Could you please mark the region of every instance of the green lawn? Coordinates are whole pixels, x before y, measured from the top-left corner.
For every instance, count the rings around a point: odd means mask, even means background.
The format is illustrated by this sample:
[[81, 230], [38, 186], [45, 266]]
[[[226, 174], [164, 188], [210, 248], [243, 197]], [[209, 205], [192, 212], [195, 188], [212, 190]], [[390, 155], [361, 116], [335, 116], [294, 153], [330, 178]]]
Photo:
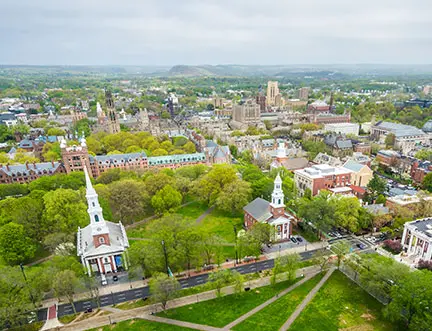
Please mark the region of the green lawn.
[[335, 271], [329, 279], [323, 286], [314, 298], [291, 326], [290, 331], [327, 331], [350, 330], [368, 331], [371, 330], [377, 331], [398, 330], [397, 326], [384, 320], [382, 313], [383, 306], [366, 292], [355, 284], [339, 271]]
[[307, 295], [321, 279], [324, 275], [319, 274], [306, 282], [287, 294], [281, 297], [276, 301], [250, 317], [238, 325], [233, 328], [233, 330], [261, 330], [269, 331], [278, 330], [285, 322]]
[[234, 225], [236, 225], [238, 231], [242, 229], [243, 221], [242, 215], [237, 215], [233, 216], [232, 214], [224, 212], [214, 209], [211, 213], [204, 218], [198, 226], [203, 227], [211, 233], [217, 234], [219, 236], [223, 238], [230, 243], [235, 243]]
[[260, 304], [271, 298], [279, 292], [301, 279], [299, 278], [294, 281], [286, 281], [278, 283], [274, 286], [268, 286], [257, 288], [239, 295], [229, 295], [219, 298], [185, 306], [169, 310], [158, 314], [159, 316], [206, 325], [218, 327], [223, 327]]
[[105, 326], [102, 328], [96, 328], [91, 330], [96, 331], [100, 331], [98, 330], [109, 331], [113, 330], [115, 331], [132, 330], [130, 331], [136, 330], [136, 331], [140, 330], [153, 331], [182, 331], [193, 330], [191, 329], [177, 326], [163, 323], [159, 323], [140, 319], [138, 320], [133, 319], [126, 321], [120, 322], [115, 325], [109, 326]]

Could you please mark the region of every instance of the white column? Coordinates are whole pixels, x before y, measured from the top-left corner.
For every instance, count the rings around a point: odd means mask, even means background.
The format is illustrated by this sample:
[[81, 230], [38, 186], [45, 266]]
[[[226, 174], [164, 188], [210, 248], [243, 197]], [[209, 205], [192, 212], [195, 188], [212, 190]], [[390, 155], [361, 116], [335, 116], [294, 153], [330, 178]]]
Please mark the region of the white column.
[[98, 269], [99, 267], [99, 272], [102, 273], [102, 269], [103, 271], [102, 267], [99, 256], [97, 259]]
[[88, 260], [87, 259], [83, 260], [85, 261], [85, 265], [87, 269], [89, 277], [90, 275], [91, 277], [91, 268]]
[[411, 250], [411, 248], [414, 236], [412, 232], [411, 234], [410, 241], [409, 241], [407, 253], [409, 253]]
[[407, 233], [407, 229], [405, 226], [404, 229], [402, 239], [402, 246], [405, 246], [405, 242]]
[[115, 272], [117, 272], [117, 268], [115, 260], [115, 257], [114, 256], [110, 256], [110, 258], [113, 268], [113, 272], [117, 273]]
[[427, 261], [431, 260], [432, 256], [432, 242], [428, 242], [428, 248], [425, 256], [425, 260]]

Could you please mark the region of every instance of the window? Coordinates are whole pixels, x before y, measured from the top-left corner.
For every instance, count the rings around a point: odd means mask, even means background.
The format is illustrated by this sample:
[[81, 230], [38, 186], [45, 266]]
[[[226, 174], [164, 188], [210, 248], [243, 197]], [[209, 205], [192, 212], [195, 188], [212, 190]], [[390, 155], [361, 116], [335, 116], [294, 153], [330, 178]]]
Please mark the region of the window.
[[95, 203], [93, 202], [92, 201], [92, 206], [95, 207]]
[[281, 204], [281, 199], [278, 199], [278, 204]]
[[104, 244], [105, 242], [105, 241], [104, 237], [99, 237], [99, 242], [100, 244]]
[[98, 215], [95, 215], [94, 218], [95, 218], [95, 222], [99, 222], [99, 218]]

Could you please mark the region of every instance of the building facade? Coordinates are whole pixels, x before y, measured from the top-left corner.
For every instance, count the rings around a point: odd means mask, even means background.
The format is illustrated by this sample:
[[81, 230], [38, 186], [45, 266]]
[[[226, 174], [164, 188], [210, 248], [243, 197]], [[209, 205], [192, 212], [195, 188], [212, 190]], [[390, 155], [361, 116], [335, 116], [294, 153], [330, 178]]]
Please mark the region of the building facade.
[[369, 167], [368, 165], [361, 164], [351, 160], [349, 160], [342, 166], [345, 168], [351, 171], [352, 171], [351, 178], [351, 184], [355, 186], [364, 187], [366, 187], [371, 179], [373, 178], [373, 172]]
[[85, 166], [84, 169], [86, 184], [86, 197], [88, 205], [87, 211], [90, 219], [90, 224], [83, 228], [78, 228], [77, 237], [77, 254], [90, 277], [94, 273], [99, 274], [114, 273], [120, 270], [128, 270], [128, 264], [127, 248], [129, 248], [129, 243], [125, 229], [121, 222], [115, 223], [104, 220], [102, 209], [99, 203], [97, 194], [91, 183], [90, 177]]
[[267, 87], [267, 91], [266, 100], [268, 105], [271, 106], [276, 106], [277, 96], [280, 95], [280, 94], [277, 81], [268, 81]]
[[293, 223], [297, 222], [294, 216], [285, 211], [284, 196], [282, 189], [282, 181], [278, 173], [274, 183], [274, 189], [271, 198], [271, 203], [261, 198], [257, 198], [244, 207], [244, 227], [249, 230], [257, 222], [269, 224], [275, 228], [275, 240], [280, 241], [288, 240], [291, 236]]
[[342, 167], [333, 167], [326, 164], [320, 164], [294, 171], [294, 180], [297, 191], [300, 196], [303, 196], [308, 188], [313, 196], [317, 195], [322, 190], [333, 191], [335, 193], [342, 193], [347, 194], [352, 190], [348, 187], [351, 185], [351, 179], [352, 171]]
[[255, 126], [261, 124], [260, 115], [260, 105], [253, 100], [248, 100], [242, 104], [234, 105], [233, 109], [232, 116], [233, 121], [249, 126]]
[[412, 261], [416, 264], [421, 260], [430, 261], [432, 258], [432, 218], [425, 218], [409, 222], [404, 224], [404, 229], [401, 243], [404, 251]]

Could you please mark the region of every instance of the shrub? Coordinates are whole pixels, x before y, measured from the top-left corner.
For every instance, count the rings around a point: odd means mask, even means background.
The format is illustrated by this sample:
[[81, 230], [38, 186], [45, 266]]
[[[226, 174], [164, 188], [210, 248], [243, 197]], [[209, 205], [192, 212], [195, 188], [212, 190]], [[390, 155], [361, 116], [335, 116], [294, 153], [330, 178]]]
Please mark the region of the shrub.
[[420, 260], [418, 263], [418, 264], [417, 268], [420, 269], [426, 269], [432, 271], [432, 261], [430, 260], [428, 261], [424, 260]]
[[391, 240], [389, 239], [384, 241], [384, 248], [388, 249], [390, 251], [395, 254], [399, 254], [402, 250], [402, 245], [400, 241], [401, 240]]

